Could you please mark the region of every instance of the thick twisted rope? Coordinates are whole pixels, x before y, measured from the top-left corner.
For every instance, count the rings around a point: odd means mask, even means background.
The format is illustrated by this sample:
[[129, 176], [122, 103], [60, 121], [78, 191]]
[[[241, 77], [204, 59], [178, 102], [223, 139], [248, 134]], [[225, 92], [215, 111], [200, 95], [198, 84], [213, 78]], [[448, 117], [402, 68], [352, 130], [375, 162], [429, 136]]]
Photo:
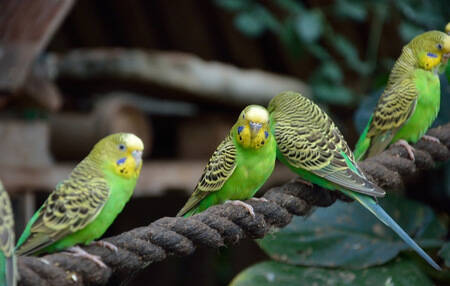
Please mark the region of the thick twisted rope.
[[[248, 200], [247, 203], [254, 207], [255, 217], [250, 216], [249, 212], [241, 206], [227, 204], [214, 206], [201, 213], [188, 218], [165, 217], [155, 221], [148, 226], [138, 228], [104, 240], [118, 246], [118, 252], [93, 244], [82, 248], [90, 253], [100, 256], [108, 268], [102, 268], [90, 260], [61, 253], [46, 255], [42, 259], [34, 257], [19, 257], [18, 261], [20, 276], [20, 285], [124, 285], [138, 272], [152, 263], [161, 261], [172, 255], [182, 256], [192, 254], [199, 245], [216, 248], [237, 243], [244, 238], [262, 238], [273, 227], [279, 228], [287, 225], [291, 220], [293, 215], [307, 215], [315, 206], [328, 207], [338, 199], [349, 201], [349, 199], [340, 193], [309, 186], [295, 181], [268, 190], [263, 197], [268, 200]], [[414, 145], [415, 151], [415, 162], [410, 160], [405, 149], [395, 145], [379, 155], [364, 161], [360, 165], [363, 170], [371, 179], [382, 187], [388, 189], [403, 187], [406, 179], [422, 170], [435, 167], [437, 163], [444, 162], [450, 159], [450, 123], [430, 130], [427, 134], [438, 138], [441, 143], [423, 140]]]

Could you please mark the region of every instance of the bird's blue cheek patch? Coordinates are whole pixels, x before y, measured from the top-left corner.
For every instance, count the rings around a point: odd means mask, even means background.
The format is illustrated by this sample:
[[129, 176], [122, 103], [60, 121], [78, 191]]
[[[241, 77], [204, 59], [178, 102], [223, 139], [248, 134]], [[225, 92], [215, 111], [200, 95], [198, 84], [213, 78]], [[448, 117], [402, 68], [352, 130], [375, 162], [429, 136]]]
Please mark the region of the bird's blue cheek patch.
[[428, 57], [437, 58], [438, 56], [436, 54], [429, 52], [427, 54]]
[[120, 166], [120, 165], [124, 164], [127, 158], [125, 157], [123, 158], [119, 158], [121, 159], [117, 160], [116, 164]]
[[264, 133], [265, 135], [266, 140], [267, 139], [269, 135], [269, 134], [266, 130]]
[[243, 126], [239, 126], [237, 132], [238, 130], [238, 134], [239, 136], [242, 131], [244, 127]]

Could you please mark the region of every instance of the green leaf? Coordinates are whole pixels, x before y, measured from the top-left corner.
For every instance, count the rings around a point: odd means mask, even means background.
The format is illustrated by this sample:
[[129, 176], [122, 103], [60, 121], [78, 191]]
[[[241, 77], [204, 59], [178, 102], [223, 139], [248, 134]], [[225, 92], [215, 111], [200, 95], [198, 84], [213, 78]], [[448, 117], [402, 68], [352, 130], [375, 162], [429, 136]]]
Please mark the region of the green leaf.
[[283, 22], [283, 27], [280, 31], [280, 38], [283, 43], [294, 57], [298, 58], [303, 54], [304, 48], [297, 35], [296, 34], [294, 27], [293, 20], [292, 18], [288, 18]]
[[341, 285], [350, 286], [378, 285], [393, 286], [430, 286], [434, 284], [420, 270], [413, 262], [405, 260], [395, 261], [384, 266], [380, 266], [362, 270], [354, 270], [326, 269], [294, 266], [272, 261], [263, 262], [252, 266], [237, 275], [230, 284], [230, 286], [271, 286], [275, 285], [280, 286], [307, 285], [330, 285], [337, 286]]
[[265, 26], [273, 32], [275, 33], [279, 33], [279, 32], [282, 28], [282, 26], [278, 20], [271, 13], [271, 12], [261, 5], [257, 5], [253, 10], [255, 17], [259, 19]]
[[426, 30], [430, 30], [434, 29], [439, 30], [443, 29], [443, 28], [447, 22], [446, 15], [445, 11], [448, 11], [448, 5], [447, 1], [435, 1], [431, 2], [427, 1], [394, 1], [393, 3], [402, 14], [412, 22], [419, 24], [426, 28]]
[[369, 64], [361, 61], [359, 57], [358, 52], [354, 45], [346, 38], [341, 35], [337, 34], [332, 36], [331, 44], [333, 44], [336, 50], [344, 59], [346, 63], [350, 68], [359, 73], [365, 75], [370, 74], [371, 68]]
[[263, 33], [266, 28], [270, 30], [275, 33], [279, 33], [281, 29], [281, 25], [275, 17], [264, 6], [257, 4], [255, 4], [245, 11], [237, 15], [234, 19], [234, 23], [237, 28], [246, 35], [251, 37], [255, 37], [259, 36]]
[[247, 0], [215, 0], [216, 4], [228, 10], [233, 11], [237, 11], [241, 10], [246, 9], [250, 6], [251, 6], [251, 1]]
[[335, 35], [334, 38], [334, 42], [336, 50], [345, 58], [343, 59], [350, 60], [359, 59], [357, 50], [351, 42], [343, 36], [341, 35]]
[[280, 7], [289, 12], [293, 14], [297, 14], [302, 12], [304, 11], [304, 7], [301, 3], [294, 0], [276, 0], [276, 2], [278, 5]]
[[317, 83], [313, 83], [312, 87], [314, 96], [317, 99], [329, 104], [344, 105], [348, 105], [352, 103], [354, 99], [354, 95], [351, 90], [344, 86], [338, 85], [333, 84], [322, 81]]
[[336, 83], [341, 83], [343, 79], [343, 74], [341, 68], [333, 61], [327, 61], [322, 64], [319, 69], [317, 69], [314, 73], [316, 78], [324, 79], [331, 82]]
[[450, 267], [450, 242], [446, 242], [443, 246], [439, 252], [439, 256], [443, 258], [444, 258], [445, 264], [448, 267]]
[[[395, 233], [375, 218], [372, 214], [357, 203], [336, 202], [333, 206], [326, 208], [320, 208], [307, 219], [297, 217], [285, 228], [258, 241], [261, 248], [273, 259], [293, 264], [302, 265], [333, 267], [337, 266], [357, 269], [382, 264], [396, 257], [400, 252], [409, 248]], [[435, 247], [442, 245], [442, 238], [446, 233], [445, 226], [437, 220], [431, 208], [417, 202], [391, 195], [384, 199], [380, 199], [380, 203], [387, 212], [424, 248]]]
[[295, 28], [297, 33], [301, 40], [307, 43], [312, 43], [318, 40], [321, 35], [322, 35], [323, 31], [323, 20], [322, 15], [320, 11], [316, 9], [311, 9], [313, 10], [306, 11], [297, 15], [295, 23]]
[[255, 13], [249, 12], [243, 12], [234, 18], [234, 23], [237, 28], [243, 33], [248, 36], [252, 37], [256, 37], [261, 35], [265, 28], [265, 26], [263, 22], [259, 19]]
[[331, 55], [329, 53], [324, 47], [317, 43], [311, 43], [305, 47], [310, 54], [311, 52], [311, 54], [322, 62], [331, 61], [332, 59]]
[[361, 22], [365, 20], [367, 16], [367, 9], [365, 5], [365, 2], [361, 2], [345, 0], [337, 0], [334, 8], [335, 12], [339, 17], [352, 19]]
[[403, 21], [399, 27], [399, 31], [400, 35], [404, 42], [409, 42], [413, 38], [418, 35], [424, 32], [425, 32], [425, 30], [417, 26], [412, 24], [405, 21]]

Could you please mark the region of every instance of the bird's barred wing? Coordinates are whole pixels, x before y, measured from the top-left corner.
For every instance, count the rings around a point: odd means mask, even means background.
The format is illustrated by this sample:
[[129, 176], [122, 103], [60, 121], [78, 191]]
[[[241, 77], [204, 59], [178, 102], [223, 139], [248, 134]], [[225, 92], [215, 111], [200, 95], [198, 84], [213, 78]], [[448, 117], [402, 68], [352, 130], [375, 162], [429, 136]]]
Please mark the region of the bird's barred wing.
[[353, 155], [342, 135], [330, 118], [318, 106], [308, 99], [298, 94], [291, 92], [286, 92], [275, 97], [270, 103], [268, 109], [271, 115], [271, 124], [279, 152], [291, 166], [305, 170], [345, 188], [373, 196], [384, 196], [384, 191], [366, 179], [358, 168]]
[[182, 216], [194, 207], [211, 192], [214, 192], [220, 190], [227, 180], [232, 174], [236, 167], [236, 148], [233, 142], [230, 134], [229, 136], [225, 138], [215, 151], [207, 164], [193, 193], [182, 209], [178, 212], [177, 216]]
[[[95, 219], [108, 199], [110, 193], [109, 186], [104, 178], [80, 173], [80, 177], [73, 173], [71, 178], [60, 183], [48, 198], [38, 212], [37, 217], [33, 223], [30, 230], [30, 234], [24, 243], [18, 247], [17, 253], [24, 254], [34, 253], [46, 247], [70, 234], [82, 229]], [[78, 171], [75, 168], [74, 172]]]
[[13, 254], [15, 240], [14, 237], [13, 224], [14, 226], [12, 207], [8, 196], [5, 189], [0, 181], [0, 251], [7, 257], [11, 257]]
[[388, 146], [398, 130], [406, 123], [413, 113], [417, 102], [417, 90], [414, 81], [410, 78], [406, 77], [397, 83], [390, 86], [384, 91], [379, 100], [371, 121], [367, 136], [371, 138], [371, 144], [368, 151], [368, 156], [372, 156], [381, 152]]

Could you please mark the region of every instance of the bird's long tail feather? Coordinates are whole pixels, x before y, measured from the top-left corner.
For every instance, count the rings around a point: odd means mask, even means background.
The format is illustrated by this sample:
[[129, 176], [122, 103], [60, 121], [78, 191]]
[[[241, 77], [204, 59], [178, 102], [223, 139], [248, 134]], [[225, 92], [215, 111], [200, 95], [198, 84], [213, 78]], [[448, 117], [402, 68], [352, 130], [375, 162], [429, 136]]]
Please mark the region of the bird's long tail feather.
[[386, 212], [379, 204], [377, 204], [373, 198], [350, 191], [346, 191], [342, 190], [342, 192], [356, 200], [367, 209], [372, 213], [381, 221], [390, 228], [415, 251], [436, 270], [442, 270], [440, 266], [411, 238]]

